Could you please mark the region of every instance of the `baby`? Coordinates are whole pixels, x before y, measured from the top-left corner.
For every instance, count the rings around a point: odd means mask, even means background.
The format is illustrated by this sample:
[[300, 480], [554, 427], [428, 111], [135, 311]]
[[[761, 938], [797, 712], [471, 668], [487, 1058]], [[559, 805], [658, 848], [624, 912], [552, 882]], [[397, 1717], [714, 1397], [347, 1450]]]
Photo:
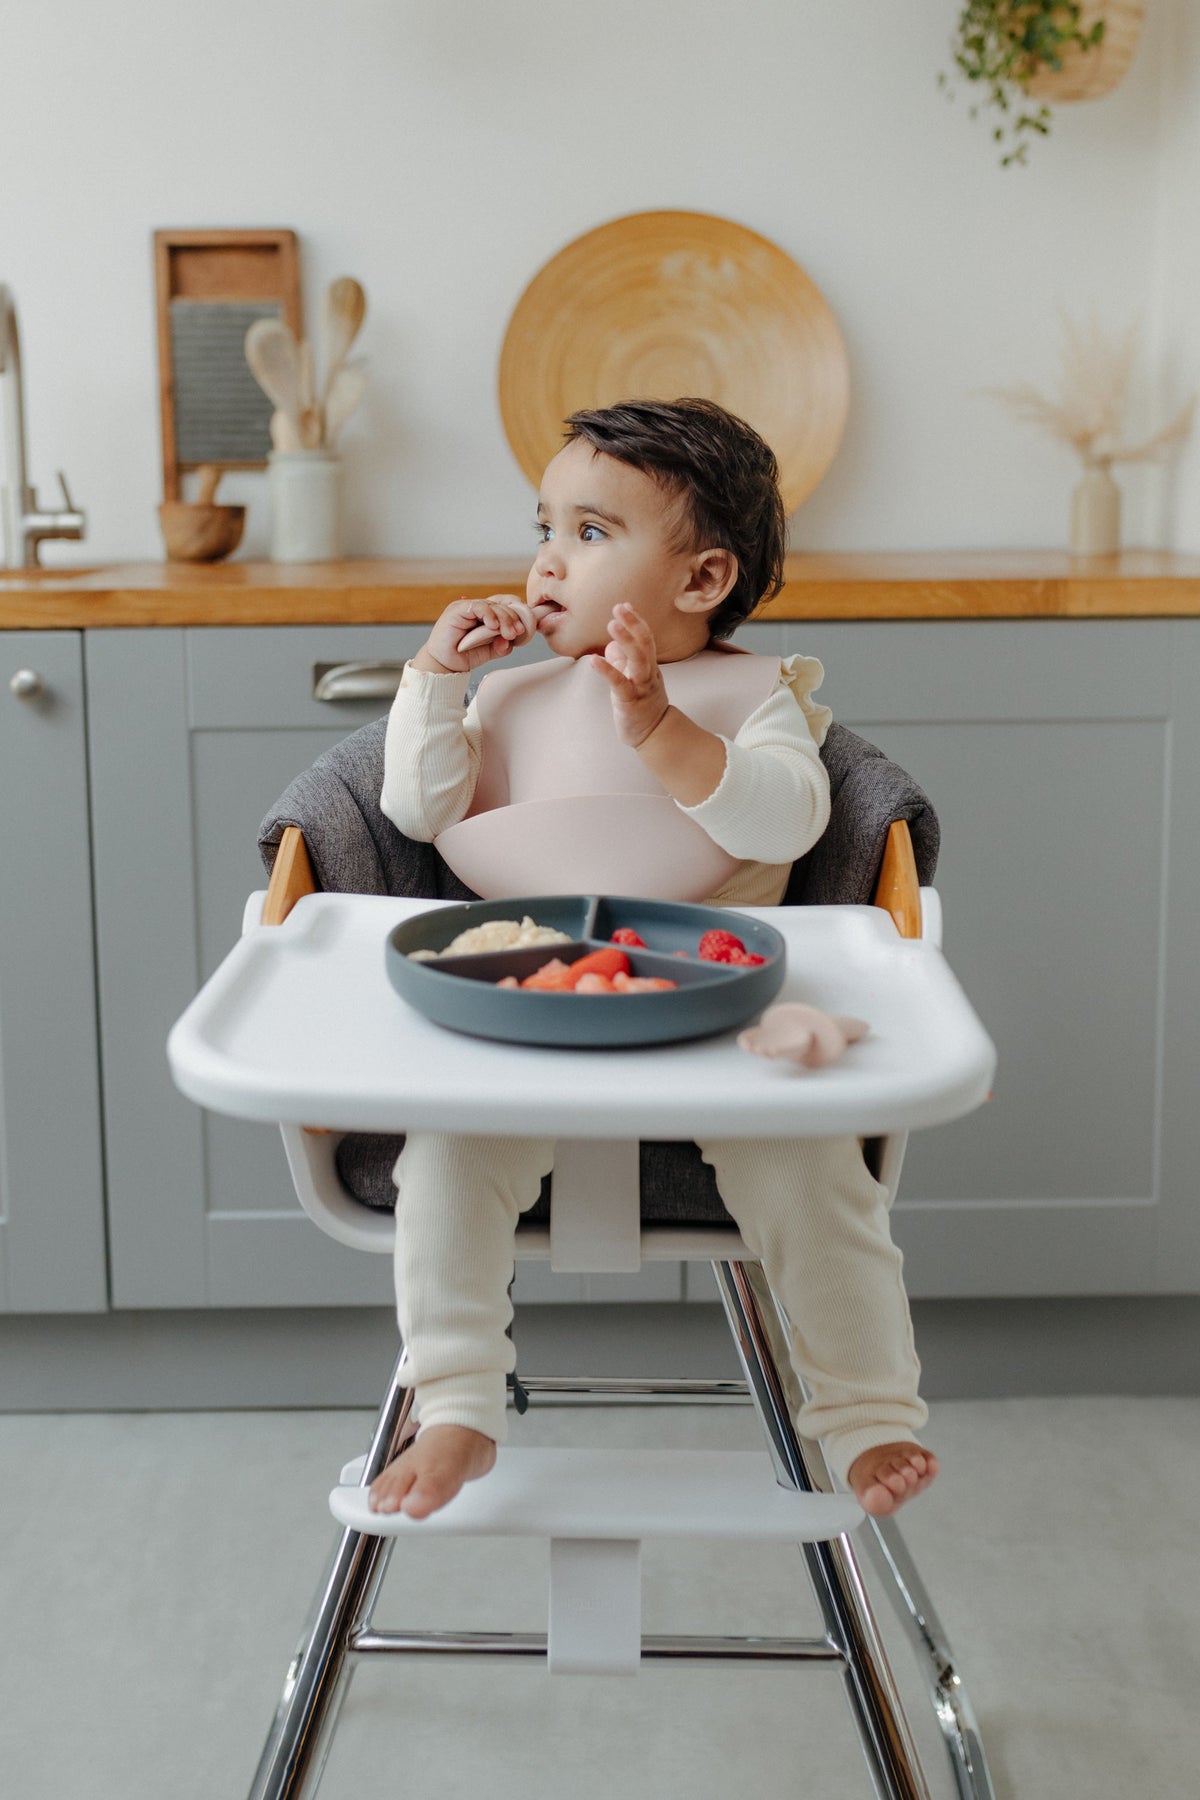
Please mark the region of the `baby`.
[[[709, 401], [637, 402], [575, 415], [543, 478], [537, 513], [538, 548], [522, 602], [512, 595], [450, 604], [406, 669], [388, 722], [382, 809], [409, 838], [432, 842], [474, 892], [513, 893], [512, 874], [568, 807], [574, 819], [621, 796], [623, 828], [565, 854], [556, 892], [661, 892], [664, 869], [675, 898], [725, 905], [777, 905], [793, 862], [815, 844], [829, 820], [828, 781], [818, 752], [832, 715], [810, 698], [824, 676], [814, 658], [753, 656], [725, 640], [782, 582], [785, 524], [774, 454], [748, 425]], [[702, 1141], [723, 1199], [791, 1321], [790, 1355], [808, 1394], [797, 1421], [870, 1514], [887, 1515], [934, 1480], [938, 1460], [914, 1436], [926, 1419], [899, 1254], [890, 1237], [885, 1192], [867, 1170], [857, 1138]], [[506, 1376], [514, 1365], [509, 1297], [515, 1229], [553, 1165], [553, 1141], [411, 1133], [397, 1164], [396, 1298], [420, 1432], [370, 1488], [372, 1509], [426, 1517], [491, 1468], [506, 1429]], [[508, 654], [538, 631], [557, 659], [490, 675], [463, 711], [469, 671]]]

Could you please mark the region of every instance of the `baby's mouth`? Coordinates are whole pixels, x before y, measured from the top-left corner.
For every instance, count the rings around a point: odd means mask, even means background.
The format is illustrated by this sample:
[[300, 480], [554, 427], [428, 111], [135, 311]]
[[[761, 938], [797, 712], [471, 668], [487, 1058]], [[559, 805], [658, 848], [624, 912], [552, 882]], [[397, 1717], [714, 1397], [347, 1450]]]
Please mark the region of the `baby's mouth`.
[[535, 604], [534, 611], [539, 629], [550, 620], [565, 613], [565, 608], [557, 601], [543, 595]]

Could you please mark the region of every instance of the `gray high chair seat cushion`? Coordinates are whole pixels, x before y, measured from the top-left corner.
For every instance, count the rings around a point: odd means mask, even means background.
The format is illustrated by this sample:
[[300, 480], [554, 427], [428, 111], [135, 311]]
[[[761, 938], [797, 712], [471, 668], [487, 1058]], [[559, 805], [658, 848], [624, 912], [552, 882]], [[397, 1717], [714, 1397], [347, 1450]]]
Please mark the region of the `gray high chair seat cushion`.
[[[408, 840], [380, 811], [386, 717], [360, 729], [324, 753], [289, 785], [260, 827], [259, 846], [267, 871], [271, 870], [283, 831], [290, 825], [302, 829], [316, 879], [323, 890], [400, 897], [465, 901], [478, 898], [452, 873], [433, 846]], [[908, 822], [920, 885], [932, 883], [939, 847], [939, 829], [934, 809], [918, 784], [871, 743], [836, 723], [830, 726], [821, 755], [831, 783], [831, 818], [823, 837], [792, 869], [783, 904], [867, 904], [872, 901], [889, 827], [896, 818]], [[733, 1223], [720, 1199], [712, 1172], [693, 1144], [645, 1142], [641, 1148], [642, 1219], [647, 1224], [696, 1226]], [[396, 1201], [390, 1173], [404, 1141], [402, 1136], [357, 1133], [343, 1136], [335, 1153], [339, 1176], [349, 1193], [368, 1206], [390, 1210]], [[552, 1177], [546, 1178], [538, 1205], [525, 1217], [544, 1222], [548, 1217]]]

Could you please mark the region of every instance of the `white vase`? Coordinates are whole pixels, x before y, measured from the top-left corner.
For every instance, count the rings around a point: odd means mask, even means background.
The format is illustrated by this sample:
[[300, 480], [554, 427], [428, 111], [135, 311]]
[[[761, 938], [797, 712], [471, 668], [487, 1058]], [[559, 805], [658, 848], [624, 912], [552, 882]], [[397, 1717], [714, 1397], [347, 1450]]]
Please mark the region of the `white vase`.
[[1115, 553], [1120, 547], [1121, 491], [1107, 466], [1096, 464], [1087, 466], [1081, 479], [1072, 494], [1070, 543], [1072, 555], [1105, 555]]
[[328, 450], [271, 451], [268, 458], [268, 482], [272, 511], [272, 559], [281, 562], [312, 562], [338, 559], [341, 553], [341, 469], [338, 457]]

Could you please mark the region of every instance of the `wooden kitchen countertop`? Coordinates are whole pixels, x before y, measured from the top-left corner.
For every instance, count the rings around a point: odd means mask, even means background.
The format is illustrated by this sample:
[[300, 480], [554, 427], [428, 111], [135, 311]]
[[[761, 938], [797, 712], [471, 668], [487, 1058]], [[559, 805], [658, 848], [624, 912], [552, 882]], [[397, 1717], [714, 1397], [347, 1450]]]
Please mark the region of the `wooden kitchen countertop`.
[[[424, 623], [432, 620], [454, 598], [504, 592], [523, 594], [528, 561], [516, 558], [364, 559], [305, 565], [236, 560], [213, 564], [134, 563], [87, 570], [0, 571], [0, 629], [64, 629], [115, 627]], [[1200, 616], [1200, 556], [1163, 551], [1127, 550], [1109, 557], [1079, 558], [1053, 551], [796, 553], [787, 557], [785, 589], [755, 620], [951, 620], [1057, 618], [1131, 618]]]

